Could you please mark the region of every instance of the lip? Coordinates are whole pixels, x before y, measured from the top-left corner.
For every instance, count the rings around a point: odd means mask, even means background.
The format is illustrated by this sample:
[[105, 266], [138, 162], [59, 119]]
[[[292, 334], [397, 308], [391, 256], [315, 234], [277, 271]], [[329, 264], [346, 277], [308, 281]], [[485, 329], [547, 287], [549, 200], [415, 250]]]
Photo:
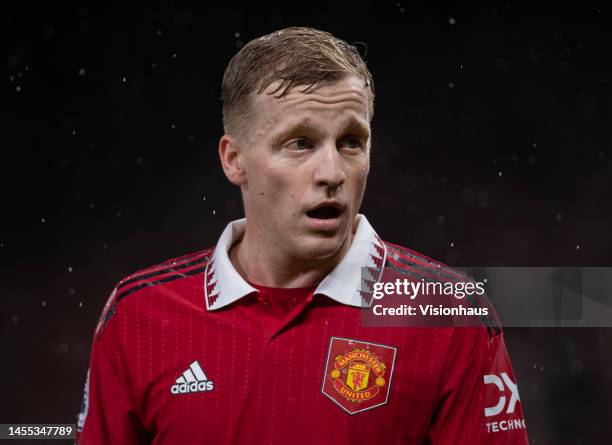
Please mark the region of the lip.
[[335, 208], [339, 210], [340, 214], [336, 217], [323, 219], [317, 218], [312, 217], [305, 213], [310, 226], [313, 230], [320, 231], [328, 232], [335, 231], [339, 229], [342, 216], [346, 209], [346, 206], [341, 204], [337, 201], [333, 201], [323, 201], [319, 203], [315, 206], [307, 210], [307, 212], [313, 211], [323, 207], [330, 206]]
[[311, 211], [316, 210], [323, 207], [330, 206], [340, 210], [340, 212], [344, 212], [346, 206], [339, 203], [338, 201], [328, 200], [329, 201], [324, 201], [309, 209], [306, 211]]

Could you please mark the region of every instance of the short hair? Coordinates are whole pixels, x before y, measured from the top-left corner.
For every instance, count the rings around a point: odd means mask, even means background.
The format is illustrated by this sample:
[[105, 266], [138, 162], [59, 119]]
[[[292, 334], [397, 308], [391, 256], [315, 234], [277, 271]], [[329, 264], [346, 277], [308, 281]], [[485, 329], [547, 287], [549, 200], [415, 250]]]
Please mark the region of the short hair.
[[338, 81], [348, 75], [356, 75], [362, 78], [368, 90], [368, 114], [371, 121], [374, 109], [374, 85], [372, 76], [364, 60], [356, 47], [323, 31], [307, 27], [289, 27], [252, 40], [233, 56], [225, 70], [222, 85], [223, 119], [224, 132], [240, 137], [245, 135], [252, 116], [252, 106], [251, 93], [261, 94], [269, 85], [278, 80], [283, 81], [271, 94], [279, 93], [276, 97], [281, 97], [289, 92], [295, 86], [308, 85], [304, 92], [308, 91], [318, 83]]

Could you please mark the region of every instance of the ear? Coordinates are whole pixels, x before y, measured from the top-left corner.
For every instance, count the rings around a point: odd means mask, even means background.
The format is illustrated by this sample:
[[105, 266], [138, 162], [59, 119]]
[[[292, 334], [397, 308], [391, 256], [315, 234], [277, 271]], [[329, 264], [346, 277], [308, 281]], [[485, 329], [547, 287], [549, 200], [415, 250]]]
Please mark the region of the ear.
[[219, 141], [219, 154], [222, 167], [226, 176], [232, 184], [240, 186], [246, 183], [246, 172], [244, 166], [244, 155], [237, 139], [228, 134], [224, 134]]

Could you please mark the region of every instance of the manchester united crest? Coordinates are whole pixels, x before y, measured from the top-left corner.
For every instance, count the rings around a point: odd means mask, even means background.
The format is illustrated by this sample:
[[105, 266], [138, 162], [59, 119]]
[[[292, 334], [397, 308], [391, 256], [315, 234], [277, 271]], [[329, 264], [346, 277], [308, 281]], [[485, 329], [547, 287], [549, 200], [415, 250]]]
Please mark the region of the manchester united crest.
[[353, 414], [373, 408], [387, 403], [396, 352], [396, 348], [384, 345], [356, 340], [336, 337], [331, 337], [322, 388], [322, 392], [349, 414]]

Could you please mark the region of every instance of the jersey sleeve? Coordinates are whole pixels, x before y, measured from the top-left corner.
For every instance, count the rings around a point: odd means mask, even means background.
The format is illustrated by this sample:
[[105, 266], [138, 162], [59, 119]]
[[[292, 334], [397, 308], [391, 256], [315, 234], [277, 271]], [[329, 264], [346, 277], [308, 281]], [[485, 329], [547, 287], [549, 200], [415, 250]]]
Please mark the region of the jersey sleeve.
[[[457, 444], [512, 445], [527, 445], [528, 441], [525, 422], [520, 400], [517, 384], [501, 330], [491, 337], [484, 328], [478, 330], [475, 339], [466, 340], [471, 336], [459, 335], [462, 339], [453, 348], [446, 366], [449, 372], [442, 385], [438, 407], [429, 434], [430, 445]], [[474, 328], [457, 328], [470, 330]]]
[[118, 354], [111, 354], [107, 351], [116, 337], [106, 330], [101, 331], [101, 323], [106, 323], [109, 308], [114, 296], [113, 292], [103, 312], [95, 332], [86, 380], [83, 399], [77, 423], [76, 443], [81, 445], [98, 444], [142, 444], [147, 443], [146, 431], [140, 420], [137, 408], [131, 397], [126, 383], [122, 380], [117, 372], [117, 364], [112, 361]]

